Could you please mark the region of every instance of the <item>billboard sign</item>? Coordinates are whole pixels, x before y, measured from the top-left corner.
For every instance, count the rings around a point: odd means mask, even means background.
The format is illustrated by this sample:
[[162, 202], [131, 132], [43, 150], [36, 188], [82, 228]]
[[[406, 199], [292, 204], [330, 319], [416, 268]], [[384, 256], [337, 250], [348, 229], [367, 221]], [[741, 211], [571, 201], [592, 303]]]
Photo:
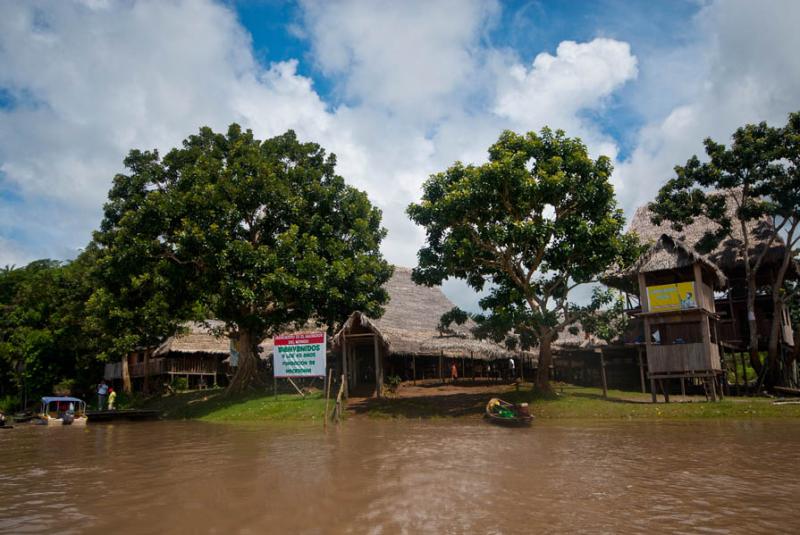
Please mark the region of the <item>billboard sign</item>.
[[274, 337], [273, 354], [275, 377], [324, 377], [326, 373], [326, 332], [314, 332], [312, 333], [298, 333]]
[[647, 286], [648, 310], [651, 312], [658, 312], [697, 308], [697, 303], [694, 282], [682, 282], [680, 283], [652, 286]]

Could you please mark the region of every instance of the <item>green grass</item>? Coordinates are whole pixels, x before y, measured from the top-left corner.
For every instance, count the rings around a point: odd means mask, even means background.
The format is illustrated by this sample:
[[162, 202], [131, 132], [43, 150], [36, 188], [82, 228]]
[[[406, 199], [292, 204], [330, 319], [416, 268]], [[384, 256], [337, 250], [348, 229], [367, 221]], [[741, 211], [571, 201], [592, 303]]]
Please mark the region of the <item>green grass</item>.
[[[490, 397], [500, 397], [511, 402], [528, 402], [532, 413], [539, 419], [568, 419], [601, 420], [622, 419], [663, 420], [723, 418], [729, 419], [800, 418], [800, 405], [775, 405], [772, 399], [739, 397], [713, 403], [697, 397], [684, 401], [680, 395], [671, 396], [672, 403], [665, 404], [661, 395], [657, 404], [650, 403], [650, 394], [610, 390], [608, 400], [602, 398], [602, 389], [567, 385], [556, 385], [554, 395], [548, 397], [536, 395], [527, 383], [517, 390], [506, 385], [498, 385], [497, 392], [481, 392], [441, 396], [371, 400], [351, 409], [358, 415], [381, 419], [398, 418], [478, 418], [482, 416], [485, 404]], [[296, 394], [281, 394], [276, 397], [266, 393], [253, 393], [229, 398], [222, 396], [223, 389], [183, 393], [150, 399], [138, 404], [140, 408], [160, 410], [167, 419], [196, 419], [215, 422], [322, 422], [325, 402], [321, 393], [310, 394], [303, 398]]]
[[140, 408], [160, 410], [166, 419], [195, 419], [218, 422], [299, 421], [323, 421], [325, 401], [321, 393], [307, 394], [304, 398], [296, 394], [281, 394], [274, 396], [268, 393], [251, 393], [230, 397], [224, 397], [222, 389], [183, 393], [151, 399], [140, 405]]
[[609, 400], [603, 399], [601, 389], [571, 386], [555, 387], [556, 396], [544, 397], [534, 395], [531, 391], [510, 392], [505, 397], [510, 401], [529, 402], [533, 414], [539, 418], [550, 419], [693, 419], [720, 418], [744, 419], [761, 418], [800, 418], [800, 405], [775, 405], [772, 399], [766, 398], [730, 397], [718, 402], [706, 402], [704, 398], [694, 397], [683, 403], [681, 395], [671, 395], [669, 404], [663, 402], [663, 396], [659, 396], [659, 403], [653, 405], [649, 394], [609, 390]]

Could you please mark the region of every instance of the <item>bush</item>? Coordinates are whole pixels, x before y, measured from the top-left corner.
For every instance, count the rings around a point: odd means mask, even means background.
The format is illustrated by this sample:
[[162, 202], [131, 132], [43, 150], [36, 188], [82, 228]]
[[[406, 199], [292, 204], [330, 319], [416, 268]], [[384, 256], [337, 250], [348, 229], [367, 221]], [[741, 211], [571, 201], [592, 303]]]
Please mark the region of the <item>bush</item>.
[[388, 391], [395, 394], [402, 381], [400, 377], [396, 375], [394, 375], [387, 377], [386, 382]]
[[187, 377], [177, 377], [173, 379], [173, 380], [171, 385], [174, 391], [185, 391], [189, 389], [189, 385]]
[[72, 379], [64, 379], [53, 386], [53, 393], [58, 396], [68, 396], [73, 395], [76, 381]]
[[5, 414], [12, 412], [12, 409], [19, 405], [19, 399], [13, 396], [8, 395], [10, 396], [0, 397], [0, 412], [3, 412]]

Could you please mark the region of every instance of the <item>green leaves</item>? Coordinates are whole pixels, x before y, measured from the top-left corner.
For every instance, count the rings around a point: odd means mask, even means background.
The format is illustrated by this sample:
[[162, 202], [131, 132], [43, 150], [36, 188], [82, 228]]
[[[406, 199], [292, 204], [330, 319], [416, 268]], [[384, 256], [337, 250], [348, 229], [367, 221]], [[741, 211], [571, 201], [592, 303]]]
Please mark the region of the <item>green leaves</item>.
[[424, 183], [422, 201], [410, 205], [407, 211], [410, 218], [426, 230], [426, 245], [418, 252], [418, 265], [413, 274], [415, 281], [430, 285], [438, 284], [448, 277], [464, 278], [477, 291], [490, 284], [490, 293], [480, 304], [492, 314], [479, 320], [481, 332], [501, 342], [512, 329], [526, 346], [537, 343], [543, 335], [553, 336], [567, 323], [575, 319], [568, 302], [569, 291], [574, 285], [590, 281], [614, 263], [626, 264], [632, 261], [638, 251], [634, 237], [622, 235], [623, 213], [618, 209], [609, 179], [612, 170], [609, 158], [590, 159], [585, 146], [579, 139], [545, 128], [538, 134], [531, 132], [522, 136], [506, 130], [489, 150], [489, 162], [478, 167], [457, 162], [447, 170], [433, 175]]
[[[392, 271], [379, 252], [384, 233], [380, 211], [372, 206], [365, 193], [346, 185], [343, 178], [335, 174], [335, 158], [315, 143], [301, 143], [292, 131], [262, 142], [234, 123], [224, 135], [205, 127], [159, 160], [158, 153], [132, 151], [125, 162], [131, 174], [118, 176], [110, 193], [103, 224], [94, 238], [102, 253], [104, 288], [117, 299], [116, 308], [132, 312], [131, 324], [137, 326], [139, 343], [168, 334], [175, 320], [187, 318], [199, 309], [225, 322], [230, 333], [246, 330], [257, 341], [314, 317], [332, 327], [356, 308], [377, 317], [388, 297], [381, 287]], [[146, 310], [161, 310], [164, 315], [146, 314]]]

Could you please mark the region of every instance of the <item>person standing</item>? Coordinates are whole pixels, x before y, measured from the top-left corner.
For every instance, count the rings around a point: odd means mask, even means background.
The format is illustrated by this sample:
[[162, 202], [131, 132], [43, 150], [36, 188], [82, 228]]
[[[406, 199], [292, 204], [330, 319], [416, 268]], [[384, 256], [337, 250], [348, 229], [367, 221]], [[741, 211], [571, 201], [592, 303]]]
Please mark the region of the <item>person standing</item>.
[[103, 379], [97, 387], [98, 403], [98, 410], [105, 410], [106, 404], [106, 398], [108, 394], [109, 388], [105, 381]]
[[115, 410], [115, 403], [117, 395], [113, 388], [109, 388], [108, 393], [109, 391], [108, 398], [108, 411]]
[[516, 377], [515, 367], [515, 363], [513, 358], [509, 358], [509, 370], [511, 378], [511, 379], [515, 379]]
[[455, 361], [453, 361], [451, 365], [451, 381], [454, 385], [458, 377], [458, 373], [457, 366]]

